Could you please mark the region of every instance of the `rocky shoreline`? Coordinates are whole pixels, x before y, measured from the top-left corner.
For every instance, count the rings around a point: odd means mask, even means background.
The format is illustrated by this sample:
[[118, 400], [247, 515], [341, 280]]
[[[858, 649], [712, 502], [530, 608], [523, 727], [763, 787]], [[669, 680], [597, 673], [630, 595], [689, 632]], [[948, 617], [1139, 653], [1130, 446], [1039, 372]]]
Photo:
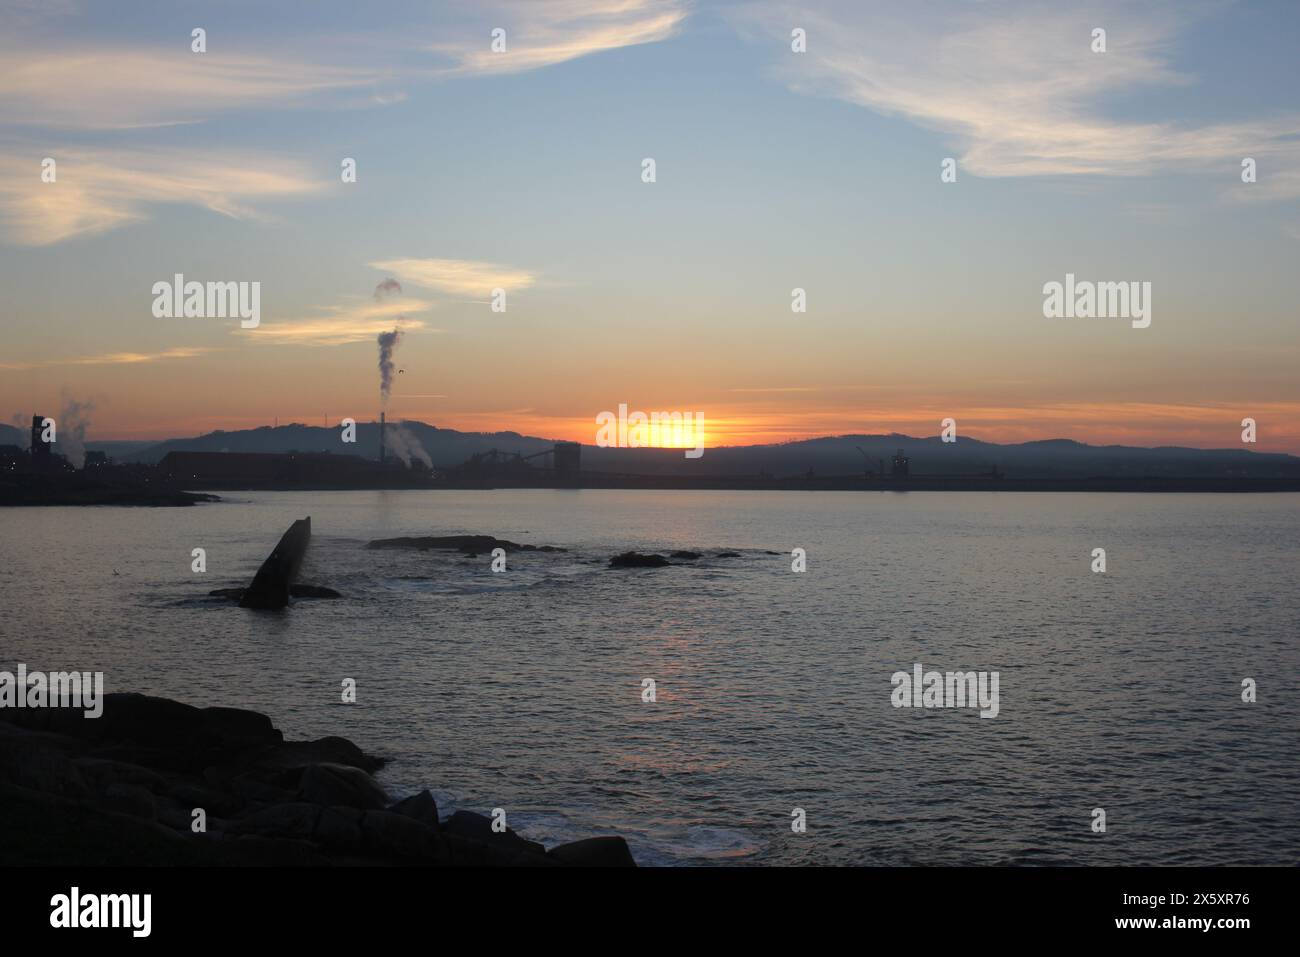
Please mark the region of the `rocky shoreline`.
[[80, 710], [61, 708], [0, 709], [0, 866], [76, 865], [455, 866], [636, 866], [624, 838], [604, 835], [548, 849], [509, 830], [496, 834], [488, 817], [461, 810], [442, 820], [429, 790], [392, 803], [372, 775], [383, 763], [340, 736], [302, 742], [286, 741], [265, 714], [234, 708], [197, 708], [176, 701], [137, 694], [109, 694], [101, 718], [87, 719]]

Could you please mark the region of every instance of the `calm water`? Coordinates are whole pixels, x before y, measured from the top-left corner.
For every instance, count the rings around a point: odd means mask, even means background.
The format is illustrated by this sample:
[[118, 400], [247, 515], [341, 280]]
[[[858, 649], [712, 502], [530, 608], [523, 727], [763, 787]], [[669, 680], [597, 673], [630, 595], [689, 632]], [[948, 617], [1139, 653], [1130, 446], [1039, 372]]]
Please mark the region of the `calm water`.
[[[229, 493], [225, 503], [188, 509], [0, 509], [0, 668], [105, 670], [108, 687], [265, 711], [291, 738], [341, 734], [390, 760], [379, 779], [395, 797], [430, 786], [444, 810], [506, 808], [511, 827], [548, 844], [606, 831], [626, 834], [642, 864], [1060, 864], [1299, 863], [1300, 601], [1297, 590], [1300, 496], [493, 491], [462, 492]], [[299, 603], [287, 613], [256, 613], [205, 597], [208, 589], [246, 583], [291, 519], [311, 515], [315, 534], [301, 580], [337, 587], [347, 599]], [[893, 709], [889, 676], [918, 662], [936, 669], [1000, 671], [1000, 715], [991, 721], [970, 710]], [[364, 550], [370, 538], [470, 532], [572, 549], [566, 554], [512, 553], [507, 574], [454, 553]], [[743, 556], [657, 570], [608, 570], [607, 557], [625, 549], [739, 550]], [[208, 574], [190, 573], [190, 550], [207, 549]], [[355, 678], [360, 702], [340, 704], [340, 681]], [[791, 808], [807, 809], [808, 834], [790, 832]], [[1107, 548], [1107, 574], [1089, 572], [1092, 548]], [[1240, 680], [1258, 681], [1259, 703], [1241, 703]], [[791, 573], [791, 548], [807, 549], [808, 572]], [[1092, 808], [1107, 809], [1108, 833], [1091, 833]], [[642, 678], [657, 681], [658, 702], [641, 703]]]

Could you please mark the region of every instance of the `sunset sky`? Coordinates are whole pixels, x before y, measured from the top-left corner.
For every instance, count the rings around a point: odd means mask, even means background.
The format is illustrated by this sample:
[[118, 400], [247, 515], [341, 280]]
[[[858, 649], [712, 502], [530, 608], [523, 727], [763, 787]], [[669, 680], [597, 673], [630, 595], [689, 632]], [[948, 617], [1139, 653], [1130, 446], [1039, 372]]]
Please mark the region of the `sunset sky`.
[[[370, 420], [380, 411], [376, 335], [401, 323], [390, 415], [465, 430], [506, 430], [593, 443], [598, 413], [619, 408], [703, 412], [712, 446], [855, 432], [935, 434], [950, 415], [962, 434], [994, 441], [1065, 437], [1096, 443], [1239, 447], [1242, 417], [1259, 421], [1259, 449], [1300, 453], [1300, 8], [1296, 3], [806, 3], [627, 0], [363, 4], [336, 1], [203, 3], [0, 0], [0, 420], [55, 413], [66, 399], [94, 403], [89, 440], [159, 438], [272, 423]], [[151, 287], [179, 272], [188, 280], [261, 282], [261, 326], [242, 330], [236, 318], [155, 319]], [[1065, 278], [1152, 283], [1152, 323], [1043, 317], [1043, 285]], [[957, 182], [939, 181], [944, 157], [957, 159]], [[207, 53], [190, 52], [193, 28], [206, 29]], [[807, 290], [807, 313], [791, 312], [793, 288]], [[1258, 182], [1242, 183], [1242, 158], [1256, 160]], [[344, 157], [356, 159], [357, 183], [340, 181]], [[376, 285], [391, 277], [403, 293], [375, 298]], [[506, 312], [490, 310], [493, 287], [507, 290]], [[57, 182], [41, 182], [43, 158], [56, 159]], [[807, 31], [807, 53], [791, 51], [793, 28]], [[494, 27], [506, 30], [507, 53], [491, 52]], [[1095, 27], [1106, 29], [1107, 52], [1090, 50]], [[655, 159], [657, 182], [641, 182], [645, 157]]]

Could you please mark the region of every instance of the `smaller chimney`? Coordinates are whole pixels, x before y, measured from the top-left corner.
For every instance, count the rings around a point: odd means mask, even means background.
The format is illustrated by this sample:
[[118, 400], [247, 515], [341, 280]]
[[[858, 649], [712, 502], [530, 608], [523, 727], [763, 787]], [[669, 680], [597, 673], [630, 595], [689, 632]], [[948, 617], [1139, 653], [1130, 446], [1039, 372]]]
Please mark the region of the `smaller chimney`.
[[385, 413], [381, 410], [380, 421], [380, 437], [379, 460], [381, 466], [385, 460], [386, 432], [386, 428]]

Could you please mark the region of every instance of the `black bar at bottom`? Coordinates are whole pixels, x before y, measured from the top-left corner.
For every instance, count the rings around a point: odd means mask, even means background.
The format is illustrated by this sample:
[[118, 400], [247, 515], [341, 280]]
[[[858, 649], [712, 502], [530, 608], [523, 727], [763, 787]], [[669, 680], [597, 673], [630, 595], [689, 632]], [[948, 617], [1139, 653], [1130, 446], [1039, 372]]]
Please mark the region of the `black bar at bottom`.
[[[433, 928], [457, 927], [501, 939], [517, 933], [533, 940], [621, 939], [592, 933], [625, 935], [629, 945], [666, 942], [689, 926], [703, 926], [744, 940], [781, 928], [843, 929], [864, 940], [899, 933], [923, 947], [926, 940], [946, 946], [962, 942], [1131, 937], [1186, 942], [1194, 937], [1230, 946], [1261, 931], [1275, 935], [1289, 927], [1298, 871], [1284, 868], [942, 869], [901, 868], [785, 869], [498, 870], [393, 868], [277, 869], [14, 868], [0, 871], [0, 922], [7, 942], [77, 933], [82, 941], [135, 938], [144, 910], [127, 911], [121, 897], [101, 909], [102, 895], [149, 895], [148, 940], [210, 944], [267, 938], [338, 945], [347, 941], [425, 939]], [[51, 918], [69, 925], [73, 887], [86, 917], [118, 910], [120, 928], [53, 927]]]

